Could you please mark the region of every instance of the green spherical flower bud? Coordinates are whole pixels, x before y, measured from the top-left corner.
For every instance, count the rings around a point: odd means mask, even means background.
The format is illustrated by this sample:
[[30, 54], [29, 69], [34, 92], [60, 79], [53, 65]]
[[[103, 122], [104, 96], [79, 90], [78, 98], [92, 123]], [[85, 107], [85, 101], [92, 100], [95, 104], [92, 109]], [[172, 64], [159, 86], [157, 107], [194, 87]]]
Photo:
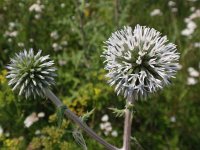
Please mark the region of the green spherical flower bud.
[[38, 96], [44, 96], [44, 90], [50, 88], [50, 86], [55, 84], [54, 76], [55, 78], [56, 74], [54, 73], [56, 69], [53, 65], [54, 65], [54, 61], [50, 60], [50, 59], [49, 55], [43, 56], [41, 56], [42, 51], [40, 49], [39, 51], [35, 56], [32, 48], [28, 51], [25, 50], [16, 54], [14, 58], [11, 58], [11, 63], [7, 66], [8, 72], [7, 78], [9, 79], [9, 83], [8, 84], [13, 87], [12, 90], [14, 91], [18, 91], [19, 95], [23, 95], [27, 98], [31, 96], [35, 98]]

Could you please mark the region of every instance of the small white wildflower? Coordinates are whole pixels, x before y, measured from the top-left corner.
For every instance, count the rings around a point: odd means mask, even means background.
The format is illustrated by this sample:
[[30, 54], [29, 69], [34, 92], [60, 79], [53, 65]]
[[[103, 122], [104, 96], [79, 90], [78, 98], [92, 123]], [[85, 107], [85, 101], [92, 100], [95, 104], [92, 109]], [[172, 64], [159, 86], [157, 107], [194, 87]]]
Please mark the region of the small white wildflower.
[[106, 122], [110, 119], [109, 118], [107, 114], [106, 114], [102, 116], [101, 121]]
[[31, 38], [28, 40], [32, 43], [35, 41], [33, 40], [35, 39]]
[[44, 5], [41, 5], [37, 3], [34, 4], [29, 7], [29, 11], [32, 12], [34, 11], [38, 13], [41, 13], [44, 7]]
[[10, 43], [14, 40], [12, 38], [8, 38], [8, 42]]
[[62, 47], [57, 43], [53, 43], [52, 46], [54, 50], [54, 51], [58, 51], [62, 49]]
[[45, 113], [44, 112], [40, 112], [40, 114], [39, 112], [37, 116], [40, 118], [41, 118], [45, 117]]
[[111, 134], [113, 137], [117, 137], [118, 136], [118, 132], [115, 130], [111, 132]]
[[171, 116], [170, 121], [174, 123], [175, 121], [176, 123], [176, 117], [175, 116]]
[[176, 2], [172, 1], [169, 1], [168, 4], [169, 7], [173, 7], [176, 6]]
[[36, 130], [35, 133], [35, 135], [40, 135], [41, 133], [41, 131], [40, 130]]
[[34, 111], [32, 114], [31, 114], [25, 119], [24, 124], [26, 128], [28, 128], [33, 124], [39, 120], [39, 119]]
[[192, 45], [196, 48], [200, 48], [200, 42], [196, 42]]
[[186, 36], [191, 36], [194, 31], [193, 29], [189, 29], [187, 28], [181, 31], [181, 35]]
[[39, 14], [37, 14], [33, 17], [38, 20], [39, 19], [41, 18], [41, 15]]
[[192, 77], [199, 77], [199, 72], [192, 67], [189, 67], [188, 70], [189, 75]]
[[100, 123], [100, 129], [103, 130], [105, 129], [105, 123]]
[[8, 66], [7, 65], [8, 73], [7, 77], [9, 80], [8, 84], [13, 87], [12, 90], [17, 91], [19, 91], [19, 95], [23, 95], [27, 98], [31, 96], [35, 98], [38, 96], [44, 96], [44, 90], [50, 88], [50, 86], [55, 84], [54, 77], [57, 75], [53, 72], [55, 72], [56, 68], [52, 66], [55, 64], [53, 63], [55, 62], [51, 61], [49, 55], [45, 56], [41, 56], [42, 51], [40, 49], [39, 51], [35, 56], [32, 48], [28, 51], [24, 50], [25, 51], [18, 53], [20, 54], [16, 54], [14, 58], [11, 58], [11, 62]]
[[51, 39], [52, 37], [55, 41], [56, 40], [60, 37], [59, 36], [57, 31], [54, 31], [50, 33]]
[[187, 28], [193, 30], [195, 30], [197, 27], [196, 23], [193, 21], [189, 21], [187, 24]]
[[61, 3], [60, 7], [61, 5], [61, 8], [64, 8], [66, 6], [65, 3]]
[[5, 134], [3, 134], [7, 137], [10, 137], [10, 133], [9, 132], [5, 132]]
[[115, 85], [115, 90], [118, 94], [122, 93], [126, 99], [129, 96], [134, 99], [138, 99], [146, 96], [150, 93], [155, 92], [159, 89], [161, 89], [166, 85], [170, 84], [170, 78], [174, 77], [175, 73], [177, 72], [178, 68], [179, 53], [177, 53], [176, 45], [169, 43], [166, 36], [162, 37], [160, 32], [156, 31], [155, 29], [137, 25], [133, 31], [131, 27], [124, 27], [124, 29], [117, 31], [105, 42], [106, 44], [102, 57], [106, 58], [105, 59], [105, 69], [108, 70], [108, 74], [105, 76], [109, 78], [109, 82], [110, 86]]
[[58, 63], [61, 67], [62, 66], [66, 65], [67, 62], [64, 60], [59, 60]]
[[196, 8], [194, 7], [190, 7], [190, 11], [193, 12], [194, 12]]
[[198, 81], [194, 78], [192, 77], [188, 77], [187, 80], [187, 85], [193, 85], [197, 84]]
[[171, 11], [175, 13], [176, 12], [178, 11], [178, 8], [172, 8]]
[[23, 46], [24, 48], [24, 43], [20, 42], [16, 44], [18, 45], [18, 46], [22, 48]]
[[161, 10], [159, 9], [154, 9], [150, 14], [150, 16], [161, 16], [162, 14]]
[[14, 22], [9, 22], [9, 30], [13, 30], [16, 26], [16, 23]]

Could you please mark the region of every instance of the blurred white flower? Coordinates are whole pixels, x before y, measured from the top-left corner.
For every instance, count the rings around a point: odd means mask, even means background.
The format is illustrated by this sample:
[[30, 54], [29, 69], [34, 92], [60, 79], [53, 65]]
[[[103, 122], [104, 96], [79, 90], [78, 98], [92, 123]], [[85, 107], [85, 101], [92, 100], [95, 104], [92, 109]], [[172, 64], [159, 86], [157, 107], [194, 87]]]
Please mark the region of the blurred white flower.
[[187, 29], [185, 29], [181, 31], [181, 35], [186, 36], [190, 36], [194, 31], [194, 30], [186, 28]]
[[25, 119], [24, 124], [26, 128], [28, 128], [33, 124], [39, 120], [39, 119], [36, 113], [34, 112], [31, 114]]
[[3, 129], [1, 125], [0, 128], [0, 137], [3, 133]]
[[61, 5], [61, 8], [64, 8], [66, 6], [65, 3], [61, 3], [60, 7]]
[[33, 40], [35, 39], [31, 38], [29, 40], [31, 43], [35, 41]]
[[40, 130], [36, 130], [35, 133], [35, 135], [40, 135], [41, 133], [41, 131]]
[[59, 60], [58, 63], [61, 67], [62, 66], [66, 65], [67, 62], [64, 60]]
[[159, 9], [154, 9], [150, 14], [150, 16], [161, 16], [162, 14], [161, 10]]
[[40, 114], [39, 112], [37, 116], [40, 118], [41, 118], [45, 117], [45, 113], [44, 112], [40, 112]]
[[176, 6], [176, 2], [172, 1], [169, 1], [168, 4], [169, 7], [173, 7]]
[[194, 7], [190, 7], [190, 11], [193, 12], [194, 12], [196, 8]]
[[34, 4], [29, 7], [29, 11], [32, 12], [34, 11], [38, 13], [41, 13], [44, 8], [44, 5], [38, 4], [40, 3], [36, 3]]
[[192, 77], [188, 77], [187, 80], [187, 85], [193, 85], [197, 84], [198, 81], [196, 81], [198, 80]]
[[7, 131], [4, 135], [7, 137], [11, 136], [10, 135], [9, 131], [8, 133]]
[[18, 45], [18, 46], [22, 48], [23, 46], [24, 48], [24, 43], [20, 42], [16, 44]]
[[176, 123], [176, 117], [175, 116], [171, 116], [170, 121], [174, 123], [175, 121]]
[[16, 23], [14, 22], [9, 22], [9, 30], [13, 30], [16, 26]]
[[67, 46], [68, 44], [68, 42], [67, 41], [63, 41], [60, 43], [64, 46]]
[[178, 8], [175, 7], [170, 9], [172, 10], [170, 11], [174, 12], [174, 13], [178, 11]]
[[59, 36], [57, 31], [54, 31], [50, 33], [50, 37], [54, 39], [55, 40], [56, 40], [60, 37]]
[[187, 28], [193, 30], [195, 30], [197, 27], [196, 23], [193, 21], [189, 21], [187, 24]]
[[106, 122], [109, 120], [109, 116], [106, 114], [102, 116], [101, 121]]
[[189, 75], [192, 77], [199, 77], [199, 72], [192, 67], [189, 67], [188, 70]]
[[111, 134], [113, 137], [117, 137], [118, 136], [118, 132], [115, 130], [111, 132]]
[[37, 20], [41, 18], [41, 15], [40, 14], [36, 14], [34, 17], [36, 18], [34, 19], [38, 19]]
[[4, 36], [7, 37], [16, 37], [18, 35], [18, 31], [5, 31]]
[[13, 41], [12, 38], [8, 38], [8, 42], [11, 43]]
[[58, 51], [62, 49], [62, 46], [58, 45], [60, 44], [54, 43], [53, 42], [52, 46], [54, 50], [54, 51]]

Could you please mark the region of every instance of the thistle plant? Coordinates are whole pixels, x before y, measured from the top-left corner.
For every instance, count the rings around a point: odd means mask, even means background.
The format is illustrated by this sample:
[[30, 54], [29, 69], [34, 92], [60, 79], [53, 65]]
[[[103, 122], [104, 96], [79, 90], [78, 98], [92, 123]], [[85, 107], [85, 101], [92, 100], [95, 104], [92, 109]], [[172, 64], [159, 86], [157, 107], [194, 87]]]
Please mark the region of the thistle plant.
[[[131, 27], [127, 26], [120, 30], [113, 33], [109, 39], [105, 42], [106, 44], [102, 57], [106, 58], [105, 59], [105, 68], [108, 72], [106, 76], [108, 78], [108, 82], [111, 86], [115, 85], [115, 90], [118, 94], [116, 95], [123, 94], [126, 99], [125, 115], [123, 147], [122, 149], [126, 150], [130, 150], [131, 129], [132, 119], [132, 110], [131, 108], [136, 100], [141, 99], [145, 99], [149, 94], [157, 91], [170, 83], [170, 79], [173, 78], [178, 69], [179, 63], [178, 65], [179, 56], [175, 44], [169, 43], [166, 36], [161, 36], [161, 33], [152, 28], [150, 28], [143, 26], [137, 25], [133, 31]], [[119, 110], [115, 111], [119, 113]]]
[[[9, 85], [12, 86], [13, 90], [18, 92], [19, 94], [28, 98], [32, 96], [35, 98], [38, 96], [47, 97], [61, 110], [59, 112], [61, 116], [65, 115], [75, 123], [90, 136], [109, 150], [130, 150], [131, 130], [134, 102], [139, 99], [146, 98], [149, 94], [157, 91], [170, 83], [170, 79], [174, 76], [178, 69], [178, 63], [179, 55], [177, 52], [176, 46], [168, 41], [166, 36], [161, 37], [161, 33], [153, 29], [143, 26], [137, 25], [133, 31], [131, 27], [125, 27], [121, 30], [115, 32], [111, 36], [105, 43], [106, 43], [105, 49], [102, 56], [105, 58], [105, 69], [109, 72], [106, 76], [110, 85], [115, 85], [115, 91], [119, 94], [123, 94], [126, 99], [126, 104], [124, 110], [113, 109], [120, 117], [123, 113], [125, 117], [124, 126], [123, 144], [122, 148], [118, 148], [107, 142], [96, 134], [92, 129], [87, 126], [84, 120], [84, 116], [82, 119], [69, 110], [55, 95], [50, 89], [51, 86], [55, 84], [54, 76], [56, 76], [55, 71], [54, 62], [50, 59], [49, 55], [45, 56], [41, 56], [41, 49], [35, 56], [32, 48], [28, 51], [25, 50], [15, 55], [11, 62], [7, 67], [9, 71], [8, 72]], [[78, 129], [73, 134], [81, 145], [86, 149], [81, 133]], [[59, 122], [60, 126], [62, 122], [62, 116]], [[87, 114], [85, 118], [87, 118]]]

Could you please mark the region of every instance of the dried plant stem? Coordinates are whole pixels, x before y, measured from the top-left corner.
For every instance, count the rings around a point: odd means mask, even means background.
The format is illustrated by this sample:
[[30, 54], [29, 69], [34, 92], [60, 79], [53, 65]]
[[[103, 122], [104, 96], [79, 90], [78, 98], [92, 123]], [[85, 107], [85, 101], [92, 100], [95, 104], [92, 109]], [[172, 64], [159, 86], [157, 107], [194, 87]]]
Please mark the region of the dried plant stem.
[[129, 97], [128, 96], [127, 105], [127, 106], [125, 110], [125, 115], [124, 128], [123, 143], [123, 145], [122, 150], [131, 150], [130, 144], [131, 138], [131, 129], [133, 114], [131, 108], [129, 108], [129, 105], [132, 105], [132, 100], [128, 100], [131, 98]]
[[[65, 115], [70, 119], [73, 121], [82, 129], [91, 137], [104, 146], [106, 149], [111, 150], [121, 150], [119, 149], [114, 146], [110, 144], [100, 137], [90, 128], [77, 116], [72, 112], [68, 109], [65, 110]], [[47, 89], [45, 94], [47, 98], [48, 98], [58, 107], [62, 106], [63, 105], [61, 101], [53, 94], [53, 92]]]

